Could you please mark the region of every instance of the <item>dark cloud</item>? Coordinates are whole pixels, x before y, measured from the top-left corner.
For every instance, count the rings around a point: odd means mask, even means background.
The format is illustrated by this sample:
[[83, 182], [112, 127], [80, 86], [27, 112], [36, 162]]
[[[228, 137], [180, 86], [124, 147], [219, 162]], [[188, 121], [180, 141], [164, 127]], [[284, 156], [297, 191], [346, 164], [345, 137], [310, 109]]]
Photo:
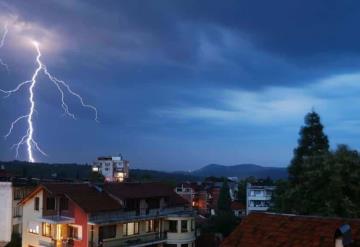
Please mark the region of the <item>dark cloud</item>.
[[[39, 101], [43, 108], [39, 109], [39, 118], [44, 114], [48, 116], [46, 125], [41, 124], [41, 141], [54, 155], [43, 159], [51, 161], [73, 160], [80, 161], [92, 159], [89, 155], [126, 149], [130, 156], [141, 153], [140, 147], [148, 150], [143, 152], [153, 160], [148, 164], [144, 164], [144, 158], [133, 158], [143, 165], [164, 166], [170, 162], [168, 155], [161, 155], [163, 148], [167, 154], [175, 152], [181, 146], [187, 145], [189, 166], [218, 159], [228, 163], [242, 161], [240, 156], [234, 154], [232, 134], [245, 141], [239, 141], [239, 145], [249, 143], [250, 132], [254, 135], [254, 126], [241, 126], [250, 130], [239, 133], [234, 126], [226, 127], [216, 127], [205, 121], [178, 121], [153, 113], [158, 109], [181, 107], [185, 109], [223, 107], [218, 105], [222, 100], [212, 96], [217, 91], [220, 98], [224, 90], [247, 90], [258, 95], [270, 87], [308, 87], [323, 78], [339, 74], [357, 72], [359, 67], [360, 35], [356, 30], [360, 19], [360, 5], [359, 1], [311, 0], [287, 1], [229, 0], [222, 2], [211, 0], [199, 0], [189, 1], [175, 0], [71, 1], [40, 0], [36, 1], [0, 0], [0, 17], [17, 14], [19, 22], [33, 25], [37, 30], [37, 35], [48, 35], [59, 51], [45, 50], [43, 58], [53, 73], [69, 82], [76, 91], [81, 93], [87, 101], [97, 105], [100, 111], [100, 126], [93, 125], [90, 114], [71, 100], [72, 109], [79, 115], [80, 120], [75, 123], [67, 119], [55, 117], [61, 114], [58, 96], [42, 77], [43, 90], [38, 93]], [[10, 88], [17, 82], [30, 77], [34, 64], [33, 52], [20, 48], [10, 30], [11, 43], [0, 50], [0, 54], [11, 66], [11, 74], [0, 73], [0, 87]], [[24, 112], [26, 105], [21, 100], [21, 96], [17, 96], [11, 101], [0, 101], [3, 120], [0, 124], [1, 130], [5, 130], [9, 123], [16, 115]], [[258, 160], [266, 163], [287, 161], [293, 147], [283, 146], [278, 149], [290, 151], [282, 154], [284, 158], [279, 159], [270, 154], [264, 155], [268, 160]], [[0, 158], [10, 159], [13, 155], [8, 151], [9, 142], [1, 142]], [[74, 149], [92, 140], [96, 143], [89, 146], [89, 153], [82, 151], [78, 158]], [[258, 140], [249, 145], [256, 150], [264, 149], [264, 145]], [[58, 127], [62, 134], [61, 138], [51, 131], [53, 125]], [[281, 132], [285, 143], [289, 144], [289, 132]], [[181, 156], [177, 155], [173, 164], [181, 165]], [[190, 148], [200, 148], [202, 152], [194, 155]], [[209, 153], [216, 149], [220, 152], [218, 157]], [[60, 139], [55, 146], [50, 137]], [[207, 138], [208, 142], [204, 143], [197, 140]], [[156, 151], [151, 144], [152, 140], [156, 145]], [[13, 105], [13, 112], [7, 109]], [[66, 124], [61, 128], [61, 120]], [[68, 147], [67, 140], [72, 143]]]

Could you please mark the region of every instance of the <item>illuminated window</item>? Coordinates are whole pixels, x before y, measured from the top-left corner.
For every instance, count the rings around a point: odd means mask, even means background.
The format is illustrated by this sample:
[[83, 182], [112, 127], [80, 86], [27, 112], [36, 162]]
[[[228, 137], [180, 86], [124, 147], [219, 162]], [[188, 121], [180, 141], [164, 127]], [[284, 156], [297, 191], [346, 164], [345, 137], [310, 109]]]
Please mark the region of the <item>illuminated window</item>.
[[52, 227], [52, 225], [48, 223], [43, 223], [42, 226], [42, 235], [47, 237], [51, 237]]
[[35, 234], [39, 234], [40, 230], [40, 224], [37, 222], [30, 221], [28, 227], [28, 232], [31, 233]]
[[99, 170], [99, 168], [97, 167], [93, 167], [92, 170], [94, 172], [98, 172]]
[[124, 236], [128, 236], [132, 235], [139, 234], [139, 222], [128, 222], [130, 223], [123, 224], [123, 234]]
[[153, 232], [154, 230], [154, 220], [149, 220], [147, 221], [146, 222], [146, 231], [149, 232]]
[[69, 225], [68, 228], [68, 234], [69, 238], [79, 240], [83, 239], [82, 238], [82, 227], [77, 225]]

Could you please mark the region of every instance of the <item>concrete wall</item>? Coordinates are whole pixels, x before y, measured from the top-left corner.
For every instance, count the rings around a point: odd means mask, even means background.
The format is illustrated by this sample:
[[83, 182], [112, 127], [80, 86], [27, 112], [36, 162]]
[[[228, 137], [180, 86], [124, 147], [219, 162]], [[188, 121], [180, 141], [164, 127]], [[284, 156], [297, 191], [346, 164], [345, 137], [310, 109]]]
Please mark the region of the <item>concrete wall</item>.
[[[169, 244], [177, 244], [177, 246], [181, 246], [181, 244], [188, 244], [190, 247], [195, 240], [195, 228], [194, 217], [183, 217], [185, 216], [178, 217], [174, 216], [170, 216], [166, 218], [167, 221], [171, 220], [173, 221], [177, 221], [177, 232], [168, 232], [167, 235], [167, 239], [166, 243]], [[186, 219], [187, 223], [187, 232], [181, 232], [181, 221]], [[168, 228], [168, 223], [167, 226]]]
[[12, 183], [10, 182], [0, 182], [0, 196], [1, 200], [0, 213], [1, 220], [0, 221], [0, 242], [8, 242], [11, 240], [12, 226], [12, 204], [13, 198], [12, 187]]
[[[43, 191], [39, 191], [36, 195], [26, 202], [24, 206], [23, 206], [22, 239], [22, 246], [26, 247], [30, 245], [36, 247], [40, 246], [40, 244], [48, 246], [52, 244], [53, 243], [51, 238], [49, 237], [42, 236], [42, 230], [41, 223], [39, 219], [41, 218], [43, 209]], [[31, 233], [29, 231], [28, 227], [30, 222], [37, 222], [39, 225], [39, 234]], [[39, 197], [39, 211], [34, 210], [34, 207], [35, 197]]]

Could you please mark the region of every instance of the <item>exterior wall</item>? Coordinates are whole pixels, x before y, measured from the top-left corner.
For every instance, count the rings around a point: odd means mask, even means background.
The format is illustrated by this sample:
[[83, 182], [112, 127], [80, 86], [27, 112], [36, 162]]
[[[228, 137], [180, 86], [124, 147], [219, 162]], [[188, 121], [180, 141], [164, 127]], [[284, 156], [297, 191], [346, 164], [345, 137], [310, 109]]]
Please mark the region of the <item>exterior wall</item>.
[[249, 214], [250, 212], [257, 211], [267, 211], [270, 205], [272, 194], [272, 193], [275, 188], [274, 186], [252, 186], [251, 184], [247, 184], [247, 192], [246, 197], [247, 195], [246, 206], [246, 213]]
[[[176, 244], [181, 247], [181, 244], [188, 244], [190, 247], [195, 240], [195, 222], [194, 217], [174, 216], [170, 216], [165, 219], [168, 221], [177, 221], [177, 232], [167, 232], [167, 239], [166, 243], [169, 244]], [[181, 229], [181, 221], [183, 221], [184, 220], [188, 221], [187, 222], [187, 232], [182, 232]], [[165, 231], [169, 231], [169, 225], [167, 222]]]
[[[35, 196], [30, 199], [23, 205], [22, 238], [22, 246], [26, 247], [30, 245], [35, 247], [42, 246], [61, 246], [62, 239], [66, 240], [68, 237], [68, 233], [67, 231], [69, 224], [51, 224], [52, 228], [51, 233], [49, 237], [43, 236], [42, 227], [43, 220], [42, 216], [58, 215], [56, 210], [46, 210], [46, 198], [48, 197], [48, 193], [44, 191], [39, 191]], [[70, 216], [76, 220], [72, 225], [81, 226], [81, 239], [73, 241], [75, 247], [88, 247], [88, 224], [87, 226], [88, 217], [86, 213], [75, 204], [69, 200], [69, 209], [66, 216]], [[39, 234], [30, 233], [28, 227], [31, 222], [37, 222], [39, 227]], [[39, 197], [39, 211], [34, 210], [35, 197]], [[60, 206], [56, 203], [56, 209]]]
[[[30, 245], [33, 246], [37, 247], [41, 245], [46, 246], [52, 246], [53, 242], [51, 238], [42, 236], [42, 230], [41, 223], [40, 219], [42, 215], [43, 205], [43, 191], [40, 191], [40, 192], [26, 202], [23, 206], [22, 230], [22, 246], [26, 247]], [[29, 226], [30, 222], [34, 222], [38, 223], [39, 227], [39, 234], [31, 233], [29, 231]], [[39, 211], [34, 210], [35, 198], [35, 197], [39, 197]]]
[[189, 205], [192, 205], [194, 198], [194, 192], [192, 188], [190, 187], [185, 187], [182, 185], [177, 187], [176, 186], [175, 191], [176, 193], [189, 202]]
[[123, 160], [122, 157], [99, 157], [97, 161], [94, 162], [93, 167], [93, 171], [94, 171], [98, 172], [104, 176], [106, 181], [109, 182], [122, 182], [129, 177], [129, 163], [127, 160]]
[[12, 204], [13, 198], [12, 187], [12, 183], [10, 182], [0, 182], [0, 196], [1, 200], [0, 213], [1, 218], [0, 223], [0, 242], [8, 242], [11, 240], [12, 226]]
[[74, 240], [74, 247], [87, 247], [90, 240], [88, 237], [89, 236], [88, 227], [88, 215], [81, 209], [72, 203], [73, 207], [73, 216], [75, 219], [75, 225], [80, 225], [82, 228], [82, 239], [80, 240]]

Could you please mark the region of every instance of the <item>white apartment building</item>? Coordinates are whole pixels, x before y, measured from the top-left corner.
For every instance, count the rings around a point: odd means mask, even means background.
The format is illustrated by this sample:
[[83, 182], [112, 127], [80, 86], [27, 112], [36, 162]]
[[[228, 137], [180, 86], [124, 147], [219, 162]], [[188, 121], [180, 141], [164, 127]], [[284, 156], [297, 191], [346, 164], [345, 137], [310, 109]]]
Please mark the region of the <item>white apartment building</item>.
[[118, 156], [106, 156], [98, 157], [96, 161], [94, 163], [92, 168], [93, 172], [98, 172], [104, 176], [105, 177], [105, 181], [110, 182], [122, 182], [126, 180], [129, 176], [129, 163], [128, 161], [123, 159], [124, 158], [120, 155]]
[[0, 196], [1, 200], [0, 213], [0, 243], [10, 242], [11, 238], [11, 233], [17, 233], [21, 235], [22, 231], [22, 207], [19, 203], [34, 187], [31, 181], [24, 180], [14, 179], [14, 181], [0, 181]]
[[275, 190], [275, 186], [265, 186], [253, 185], [249, 183], [248, 182], [246, 192], [247, 190], [246, 198], [247, 196], [246, 205], [246, 213], [248, 214], [252, 212], [266, 211], [269, 209], [273, 192]]

